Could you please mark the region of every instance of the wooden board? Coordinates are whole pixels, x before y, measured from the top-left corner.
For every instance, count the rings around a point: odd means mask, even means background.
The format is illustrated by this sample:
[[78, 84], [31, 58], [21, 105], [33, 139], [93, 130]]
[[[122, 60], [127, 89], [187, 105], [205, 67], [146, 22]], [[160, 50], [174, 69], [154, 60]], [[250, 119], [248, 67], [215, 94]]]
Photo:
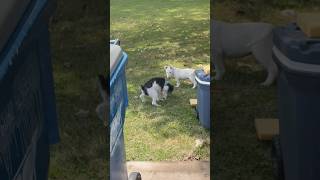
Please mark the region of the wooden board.
[[255, 124], [257, 136], [259, 140], [272, 140], [272, 139], [274, 136], [279, 134], [279, 120], [277, 119], [266, 119], [260, 118], [262, 119], [255, 119]]
[[306, 35], [310, 38], [320, 38], [320, 13], [299, 13], [297, 17], [297, 24]]
[[190, 99], [190, 104], [193, 108], [194, 107], [197, 105], [197, 99]]
[[205, 74], [210, 74], [210, 65], [206, 65], [205, 67], [204, 65], [204, 69], [203, 67]]

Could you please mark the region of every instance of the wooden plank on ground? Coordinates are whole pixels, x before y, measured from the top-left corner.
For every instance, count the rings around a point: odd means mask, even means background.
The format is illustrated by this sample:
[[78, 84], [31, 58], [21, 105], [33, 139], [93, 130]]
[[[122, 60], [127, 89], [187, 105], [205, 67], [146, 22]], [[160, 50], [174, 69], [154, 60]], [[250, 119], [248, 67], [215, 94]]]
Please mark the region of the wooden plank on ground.
[[197, 99], [190, 99], [190, 104], [193, 108], [194, 107], [197, 105]]
[[279, 134], [279, 121], [278, 119], [258, 118], [256, 119], [255, 120], [255, 125], [257, 136], [259, 140], [272, 140], [272, 139], [274, 136]]
[[203, 67], [205, 74], [210, 74], [210, 65], [206, 65], [205, 67], [204, 65], [204, 69]]

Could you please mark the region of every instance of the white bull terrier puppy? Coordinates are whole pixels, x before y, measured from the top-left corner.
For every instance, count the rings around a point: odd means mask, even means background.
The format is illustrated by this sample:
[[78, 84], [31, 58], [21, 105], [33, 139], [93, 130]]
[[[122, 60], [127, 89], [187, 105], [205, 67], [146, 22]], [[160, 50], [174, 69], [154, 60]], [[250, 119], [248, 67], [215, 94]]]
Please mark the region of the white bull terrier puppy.
[[197, 84], [197, 83], [195, 79], [195, 71], [194, 69], [186, 68], [184, 69], [176, 68], [172, 66], [164, 66], [165, 71], [167, 76], [167, 78], [174, 77], [176, 81], [176, 87], [179, 87], [180, 85], [180, 79], [188, 79], [193, 83], [193, 87], [191, 88], [195, 88]]
[[260, 85], [268, 86], [272, 84], [276, 78], [278, 73], [278, 69], [272, 58], [273, 36], [273, 25], [265, 23], [236, 23], [232, 24], [219, 21], [211, 20], [211, 26], [213, 35], [211, 36], [213, 61], [212, 61], [215, 68], [216, 74], [214, 78], [217, 80], [221, 80], [225, 72], [225, 67], [223, 61], [224, 57], [243, 57], [252, 54], [256, 59], [267, 71], [268, 75], [265, 81]]

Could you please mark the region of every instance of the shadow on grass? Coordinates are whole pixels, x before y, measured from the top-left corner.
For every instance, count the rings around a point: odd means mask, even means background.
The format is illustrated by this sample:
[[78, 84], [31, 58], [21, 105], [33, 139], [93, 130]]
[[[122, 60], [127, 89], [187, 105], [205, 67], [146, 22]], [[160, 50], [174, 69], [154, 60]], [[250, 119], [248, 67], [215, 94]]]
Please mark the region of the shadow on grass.
[[[185, 40], [184, 37], [188, 37], [193, 34], [194, 30], [190, 29], [185, 29], [183, 33], [181, 33], [181, 27], [186, 26], [182, 23], [174, 21], [164, 23], [168, 33], [158, 33], [147, 28], [135, 29], [133, 32], [129, 31], [120, 31], [124, 34], [132, 34], [127, 38], [139, 36], [140, 32], [146, 32], [144, 37], [150, 37], [149, 40], [144, 40], [137, 42], [124, 42], [123, 47], [126, 51], [126, 46], [133, 46], [134, 48], [128, 48], [129, 62], [127, 69], [128, 85], [129, 96], [132, 97], [140, 94], [139, 87], [152, 77], [158, 76], [161, 77], [166, 77], [162, 66], [169, 64], [178, 64], [183, 66], [196, 68], [196, 65], [203, 65], [208, 64], [208, 58], [197, 59], [198, 56], [203, 56], [203, 53], [208, 52], [208, 43], [202, 43], [200, 38], [192, 38]], [[131, 103], [138, 103], [133, 106], [141, 113], [146, 114], [148, 118], [153, 119], [157, 118], [157, 116], [161, 116], [161, 120], [151, 123], [151, 126], [157, 127], [157, 129], [169, 126], [167, 125], [177, 120], [173, 117], [181, 116], [181, 113], [186, 114], [194, 120], [195, 120], [195, 112], [189, 105], [189, 100], [184, 94], [196, 96], [196, 90], [191, 90], [192, 85], [184, 82], [181, 87], [175, 89], [173, 93], [166, 102], [162, 103], [165, 106], [158, 108], [150, 107], [150, 101], [144, 104], [140, 104], [140, 99], [137, 100], [130, 97]], [[187, 119], [179, 119], [177, 127], [182, 127], [184, 128], [177, 131], [172, 129], [167, 132], [159, 132], [166, 136], [170, 133], [170, 137], [183, 133], [189, 136], [197, 136], [197, 134], [201, 134], [201, 128], [194, 128], [195, 124], [198, 127], [198, 123], [191, 122]], [[189, 20], [189, 23], [203, 28], [203, 24], [208, 24], [207, 20]], [[185, 110], [188, 108], [190, 112], [177, 111], [177, 108], [171, 109], [169, 108], [173, 106], [177, 106], [184, 107], [180, 110]], [[171, 83], [175, 85], [174, 80], [170, 79]], [[152, 36], [156, 37], [155, 40], [151, 37]], [[148, 129], [146, 126], [142, 129]], [[180, 104], [184, 102], [184, 106]], [[182, 37], [184, 40], [180, 41]], [[138, 45], [135, 47], [134, 44]]]
[[[140, 99], [134, 96], [139, 96], [140, 92], [139, 87], [152, 77], [165, 77], [163, 66], [169, 64], [180, 67], [197, 68], [198, 65], [204, 65], [209, 64], [209, 1], [202, 0], [198, 2], [188, 1], [174, 1], [135, 1], [111, 1], [111, 38], [120, 38], [122, 47], [128, 54], [129, 59], [126, 73], [129, 96], [129, 106], [126, 114], [125, 137], [127, 156], [127, 160], [182, 160], [194, 147], [196, 138], [209, 138], [209, 131], [203, 129], [199, 124], [194, 110], [189, 104], [189, 98], [196, 98], [196, 89], [191, 89], [192, 85], [187, 83], [182, 83], [181, 87], [175, 89], [172, 95], [168, 97], [167, 101], [161, 102], [162, 107], [152, 107], [150, 100], [142, 104]], [[203, 152], [200, 155], [201, 159], [209, 159], [209, 147], [205, 147]], [[170, 82], [175, 85], [174, 80], [170, 79]]]
[[221, 179], [248, 179], [255, 177], [262, 179], [272, 179], [271, 146], [271, 142], [261, 142], [257, 140], [254, 122], [254, 118], [277, 118], [276, 84], [270, 87], [262, 87], [258, 84], [263, 81], [266, 75], [263, 71], [251, 71], [246, 68], [237, 66], [237, 61], [242, 61], [238, 59], [236, 62], [229, 62], [226, 67], [227, 71], [225, 79], [220, 82], [215, 82], [214, 86], [218, 86], [224, 90], [218, 93], [212, 92], [214, 98], [212, 115], [214, 132], [214, 142], [213, 147], [215, 160], [213, 161], [215, 170], [214, 174], [214, 178]]
[[[104, 24], [105, 18], [104, 14], [103, 1], [90, 2], [82, 0], [77, 1], [73, 0], [66, 1], [58, 0], [58, 7], [50, 29], [51, 35], [51, 41], [56, 97], [59, 120], [59, 126], [61, 141], [59, 144], [51, 147], [49, 179], [62, 179], [66, 180], [83, 179], [106, 179], [107, 175], [107, 167], [106, 152], [108, 148], [106, 144], [105, 130], [102, 123], [96, 115], [95, 109], [100, 100], [99, 93], [96, 87], [97, 78], [97, 74], [104, 72], [107, 66], [105, 49], [106, 35], [104, 31]], [[76, 115], [80, 110], [89, 111], [82, 117]]]

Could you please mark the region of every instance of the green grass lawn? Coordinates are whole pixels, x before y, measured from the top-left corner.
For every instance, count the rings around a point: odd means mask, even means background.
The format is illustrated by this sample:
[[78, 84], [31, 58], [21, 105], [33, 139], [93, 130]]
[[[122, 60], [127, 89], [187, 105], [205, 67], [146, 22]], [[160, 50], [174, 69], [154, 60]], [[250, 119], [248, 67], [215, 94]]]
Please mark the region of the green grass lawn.
[[[273, 173], [271, 159], [271, 143], [258, 141], [256, 135], [254, 124], [254, 118], [277, 118], [277, 103], [276, 84], [270, 87], [262, 87], [258, 84], [266, 79], [266, 72], [258, 65], [253, 57], [250, 56], [245, 58], [230, 59], [226, 59], [226, 75], [223, 81], [216, 82], [212, 84], [213, 90], [213, 122], [214, 131], [213, 178], [219, 180], [273, 180]], [[254, 12], [248, 12], [244, 15], [236, 14], [237, 9], [242, 6], [240, 4], [228, 2], [224, 3], [223, 2], [214, 4], [212, 13], [214, 14], [215, 19], [231, 22], [260, 21], [269, 22], [277, 25], [286, 24], [288, 19], [280, 16], [280, 10], [262, 5], [263, 11], [259, 12], [260, 16], [258, 20], [254, 15], [258, 13]], [[313, 10], [309, 7], [302, 7], [296, 10], [307, 11]], [[220, 90], [215, 91], [215, 88]]]
[[[96, 116], [95, 109], [100, 99], [96, 85], [98, 73], [105, 72], [107, 67], [106, 54], [106, 44], [107, 40], [104, 23], [106, 18], [104, 12], [104, 1], [95, 1], [90, 2], [83, 0], [58, 0], [58, 6], [54, 19], [50, 29], [51, 33], [51, 42], [53, 61], [55, 88], [59, 120], [59, 125], [61, 140], [59, 144], [51, 147], [51, 154], [49, 174], [49, 179], [66, 180], [71, 180], [106, 179], [107, 175], [107, 154], [109, 150], [106, 143], [105, 130], [102, 123]], [[83, 115], [76, 115], [80, 110], [89, 111]]]
[[[209, 132], [201, 127], [196, 117], [194, 109], [189, 106], [189, 98], [196, 98], [196, 90], [191, 89], [192, 85], [186, 82], [176, 89], [166, 102], [159, 102], [163, 106], [155, 108], [151, 106], [151, 100], [143, 103], [138, 99], [134, 97], [140, 94], [139, 86], [152, 77], [157, 76], [165, 77], [163, 66], [170, 64], [180, 67], [191, 67], [196, 68], [200, 66], [209, 64], [209, 10], [210, 12], [209, 0], [200, 0], [196, 1], [186, 0], [111, 0], [111, 39], [116, 38], [120, 39], [124, 50], [128, 53], [129, 59], [126, 72], [129, 95], [129, 106], [127, 110], [125, 127], [124, 131], [125, 135], [126, 155], [127, 160], [145, 160], [149, 161], [170, 160], [181, 160], [189, 156], [199, 158], [202, 160], [209, 160], [209, 145], [194, 149], [196, 138], [205, 139], [209, 139]], [[172, 79], [171, 83], [176, 83]]]

